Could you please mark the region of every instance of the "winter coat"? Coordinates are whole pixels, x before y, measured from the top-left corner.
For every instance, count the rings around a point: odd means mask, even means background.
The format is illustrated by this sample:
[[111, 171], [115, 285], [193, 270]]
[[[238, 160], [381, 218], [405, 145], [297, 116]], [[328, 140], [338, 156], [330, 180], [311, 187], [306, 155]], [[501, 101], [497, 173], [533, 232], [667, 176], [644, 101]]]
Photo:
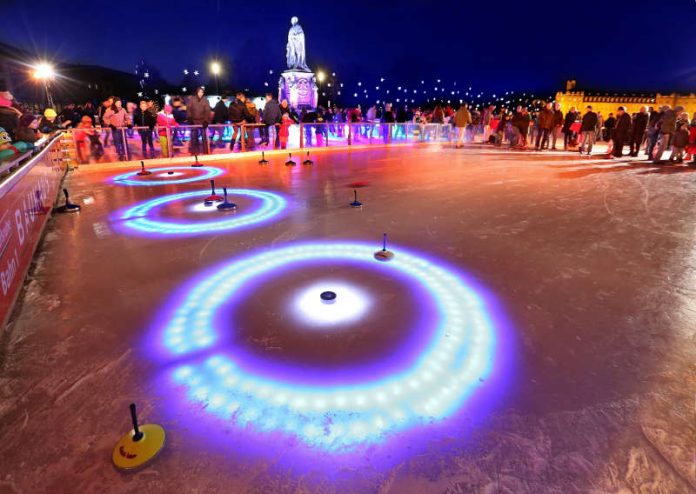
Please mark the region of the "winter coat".
[[151, 130], [155, 128], [157, 118], [155, 113], [151, 110], [142, 111], [138, 108], [133, 115], [133, 125], [137, 127], [147, 127]]
[[598, 124], [598, 117], [596, 113], [589, 110], [582, 118], [581, 128], [581, 132], [595, 132], [597, 128]]
[[19, 125], [20, 112], [12, 107], [8, 107], [0, 106], [0, 127], [6, 130], [10, 137], [14, 137], [15, 130]]
[[240, 123], [244, 121], [249, 117], [247, 109], [245, 103], [237, 99], [235, 99], [230, 105], [228, 109], [228, 113], [229, 121], [233, 123]]
[[37, 130], [27, 127], [20, 126], [16, 129], [14, 137], [16, 141], [20, 141], [32, 143], [38, 140], [40, 136]]
[[555, 127], [563, 125], [564, 121], [564, 116], [562, 111], [560, 110], [554, 110], [554, 125]]
[[199, 98], [194, 95], [189, 97], [187, 104], [187, 119], [190, 124], [199, 125], [210, 123], [212, 110], [206, 97]]
[[660, 121], [660, 133], [672, 133], [676, 130], [677, 112], [673, 109], [667, 109], [663, 114]]
[[216, 104], [213, 110], [213, 117], [212, 124], [223, 124], [227, 121], [228, 117], [228, 110], [223, 100], [219, 100]]
[[627, 139], [630, 134], [631, 126], [631, 117], [627, 112], [617, 117], [616, 126], [613, 132], [613, 137], [618, 138]]
[[281, 118], [281, 111], [280, 106], [277, 100], [273, 99], [267, 101], [263, 110], [262, 115], [262, 122], [267, 125], [273, 125], [280, 122]]
[[566, 133], [570, 131], [571, 126], [575, 123], [577, 116], [577, 112], [573, 111], [569, 111], [565, 116], [564, 122], [563, 125], [563, 132]]
[[633, 140], [641, 140], [644, 133], [648, 124], [649, 118], [650, 118], [648, 113], [638, 113], [633, 120], [633, 126], [631, 134]]
[[258, 110], [251, 100], [247, 100], [245, 105], [247, 111], [247, 115], [245, 119], [246, 123], [251, 124], [258, 123], [259, 119], [259, 112]]
[[471, 123], [471, 115], [468, 109], [463, 106], [455, 113], [453, 120], [456, 127], [461, 128], [465, 127]]
[[157, 114], [156, 121], [158, 129], [158, 136], [167, 136], [166, 129], [179, 126], [178, 122], [177, 122], [172, 114], [166, 114], [163, 110]]
[[538, 120], [538, 127], [541, 129], [552, 129], [554, 125], [554, 117], [555, 119], [554, 111], [547, 108], [543, 108], [540, 113]]
[[604, 123], [605, 128], [609, 130], [614, 128], [616, 124], [616, 118], [614, 118], [613, 116], [607, 118]]
[[105, 124], [111, 127], [121, 128], [130, 125], [130, 116], [123, 107], [117, 112], [112, 108], [107, 109], [103, 117]]
[[681, 130], [676, 130], [673, 135], [672, 140], [672, 146], [676, 148], [685, 148], [689, 143], [689, 131], [683, 128], [679, 129]]

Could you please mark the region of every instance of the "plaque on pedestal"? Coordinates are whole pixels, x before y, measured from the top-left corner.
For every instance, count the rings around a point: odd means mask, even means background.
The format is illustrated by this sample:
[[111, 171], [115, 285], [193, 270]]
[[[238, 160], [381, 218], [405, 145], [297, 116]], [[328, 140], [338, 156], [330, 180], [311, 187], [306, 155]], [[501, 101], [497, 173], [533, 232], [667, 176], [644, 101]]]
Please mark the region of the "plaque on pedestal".
[[318, 98], [318, 88], [315, 76], [313, 72], [307, 72], [296, 70], [287, 70], [282, 73], [279, 82], [279, 102], [286, 98], [290, 106], [296, 109], [307, 108], [313, 109], [317, 106]]

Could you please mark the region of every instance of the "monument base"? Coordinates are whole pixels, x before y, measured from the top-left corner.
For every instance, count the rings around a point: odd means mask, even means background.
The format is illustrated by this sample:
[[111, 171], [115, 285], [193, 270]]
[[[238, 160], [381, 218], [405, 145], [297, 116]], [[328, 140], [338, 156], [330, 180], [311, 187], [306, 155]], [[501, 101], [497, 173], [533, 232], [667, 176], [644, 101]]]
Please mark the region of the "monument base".
[[279, 82], [279, 102], [286, 98], [290, 106], [296, 110], [316, 108], [318, 103], [318, 88], [315, 73], [297, 70], [285, 70], [281, 75]]

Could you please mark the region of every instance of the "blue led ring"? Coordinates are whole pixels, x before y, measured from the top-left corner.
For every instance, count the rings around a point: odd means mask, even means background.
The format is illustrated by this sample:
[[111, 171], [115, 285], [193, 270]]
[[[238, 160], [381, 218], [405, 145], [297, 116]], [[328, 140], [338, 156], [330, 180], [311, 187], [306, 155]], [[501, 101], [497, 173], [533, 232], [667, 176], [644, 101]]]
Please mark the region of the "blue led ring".
[[286, 200], [276, 193], [247, 189], [228, 189], [228, 195], [233, 196], [244, 196], [261, 200], [261, 205], [247, 211], [243, 210], [232, 215], [216, 211], [215, 205], [210, 206], [211, 213], [220, 218], [212, 221], [203, 221], [179, 222], [147, 218], [159, 208], [164, 205], [172, 202], [194, 198], [204, 198], [210, 195], [210, 190], [185, 192], [161, 197], [141, 203], [128, 209], [118, 216], [124, 227], [147, 233], [170, 235], [212, 233], [240, 228], [267, 221], [281, 213], [286, 206]]
[[[178, 358], [209, 352], [204, 362], [179, 366], [173, 373], [174, 381], [185, 386], [191, 399], [204, 403], [209, 411], [260, 431], [279, 431], [298, 436], [306, 442], [327, 449], [343, 448], [382, 438], [385, 434], [446, 417], [454, 413], [484, 377], [490, 373], [494, 356], [495, 334], [483, 301], [458, 275], [423, 258], [393, 245], [396, 257], [388, 264], [373, 260], [374, 246], [354, 243], [305, 244], [272, 250], [223, 265], [192, 288], [164, 328], [163, 343], [167, 351]], [[430, 341], [411, 368], [379, 380], [369, 380], [349, 385], [307, 385], [290, 382], [285, 375], [272, 378], [258, 375], [241, 368], [234, 360], [234, 349], [217, 346], [222, 336], [213, 323], [216, 311], [236, 294], [247, 281], [288, 264], [335, 260], [361, 261], [381, 270], [394, 270], [406, 275], [422, 286], [435, 300], [437, 308], [437, 326]]]
[[194, 168], [188, 167], [180, 167], [175, 166], [171, 167], [165, 167], [148, 169], [155, 175], [159, 172], [176, 171], [185, 171], [189, 172], [193, 170], [197, 172], [204, 172], [199, 175], [192, 177], [180, 179], [173, 179], [152, 180], [147, 178], [139, 179], [136, 171], [125, 173], [112, 178], [112, 182], [116, 184], [125, 185], [145, 186], [168, 185], [188, 183], [206, 179], [212, 179], [224, 173], [224, 170], [219, 168], [206, 166]]

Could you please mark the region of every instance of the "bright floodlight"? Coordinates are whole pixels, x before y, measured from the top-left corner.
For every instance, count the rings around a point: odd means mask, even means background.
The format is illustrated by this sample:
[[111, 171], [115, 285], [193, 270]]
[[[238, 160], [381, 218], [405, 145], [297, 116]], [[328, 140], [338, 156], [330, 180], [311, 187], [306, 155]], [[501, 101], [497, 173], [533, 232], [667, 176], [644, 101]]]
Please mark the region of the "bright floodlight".
[[34, 68], [34, 78], [39, 79], [45, 80], [54, 78], [55, 72], [53, 66], [45, 62], [37, 64]]
[[317, 79], [318, 77], [319, 82], [323, 82], [325, 79], [325, 74], [323, 71], [319, 71], [317, 74]]
[[215, 75], [216, 75], [220, 74], [221, 70], [221, 66], [219, 62], [212, 62], [211, 67], [211, 72]]

